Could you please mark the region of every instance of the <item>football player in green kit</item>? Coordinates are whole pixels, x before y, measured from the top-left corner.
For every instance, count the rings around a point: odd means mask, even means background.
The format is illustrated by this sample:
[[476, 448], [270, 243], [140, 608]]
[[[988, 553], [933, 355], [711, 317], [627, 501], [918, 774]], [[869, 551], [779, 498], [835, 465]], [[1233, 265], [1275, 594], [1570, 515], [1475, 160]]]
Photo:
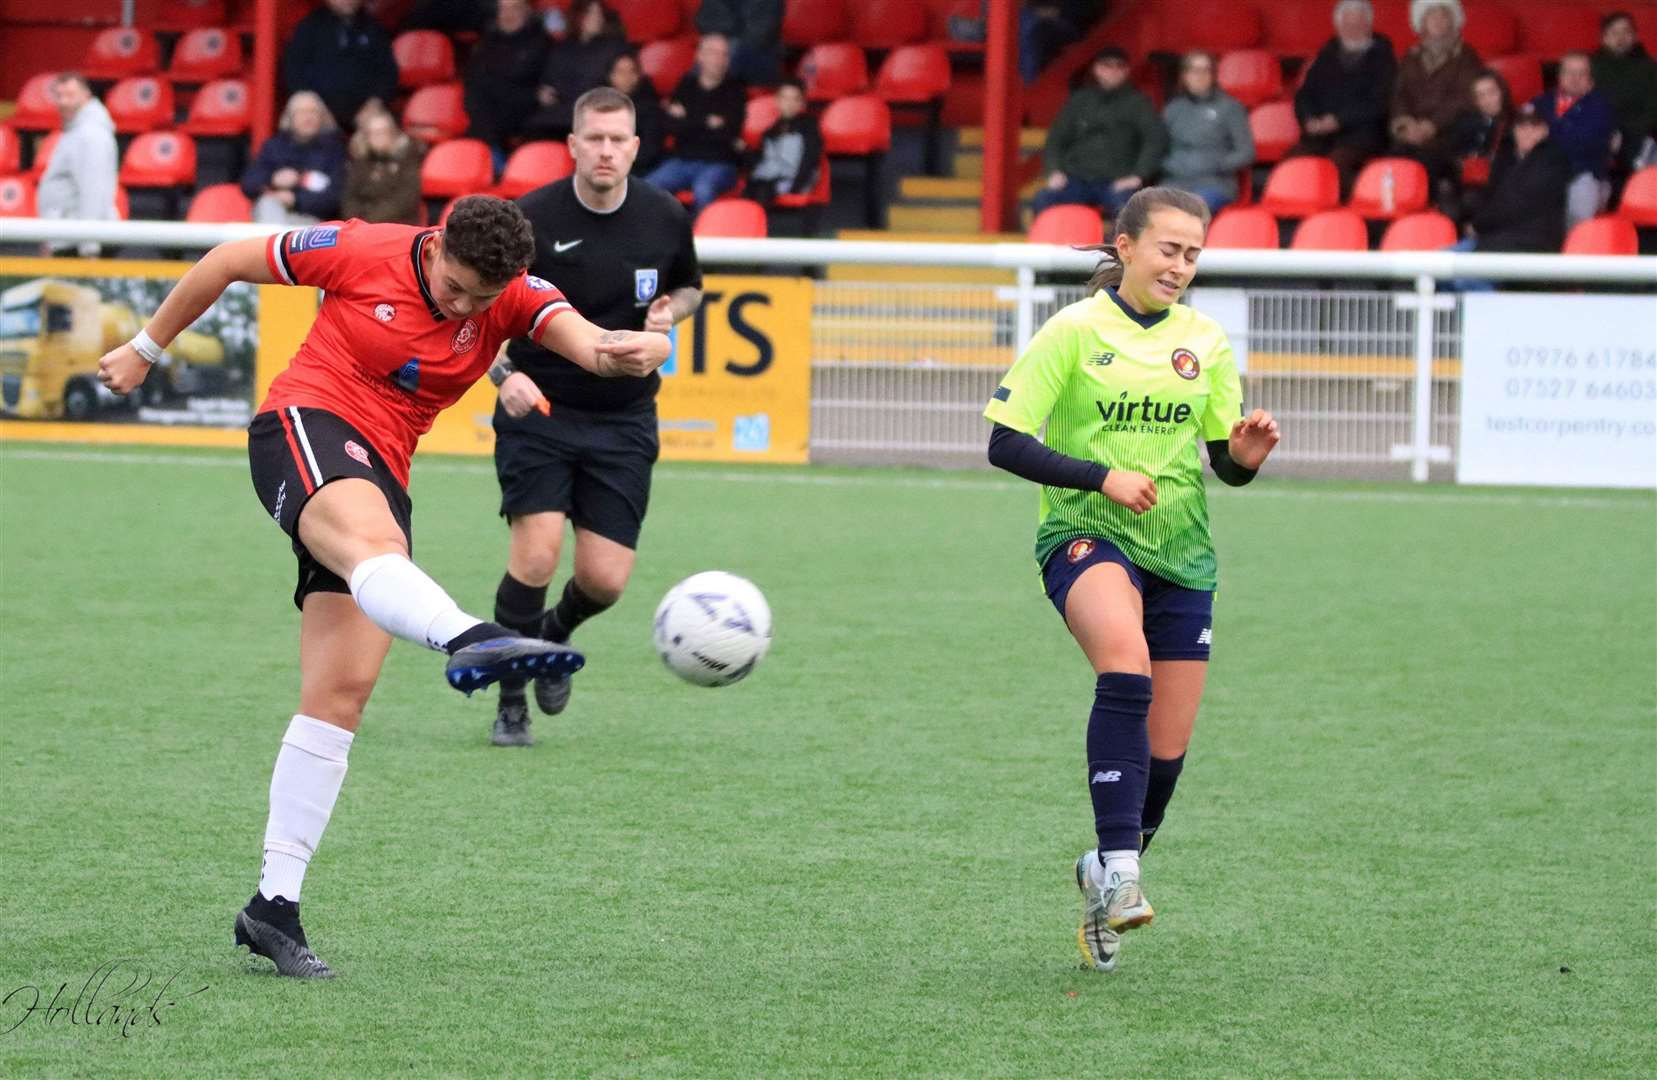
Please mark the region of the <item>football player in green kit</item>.
[[1140, 856], [1162, 819], [1178, 777], [1202, 695], [1212, 636], [1212, 603], [1217, 577], [1197, 442], [1204, 441], [1215, 475], [1233, 487], [1249, 483], [1280, 439], [1277, 421], [1261, 409], [1243, 415], [1241, 387], [1231, 345], [1215, 320], [1176, 302], [1194, 277], [1209, 218], [1205, 204], [1193, 195], [1166, 187], [1139, 190], [1122, 209], [1085, 299], [1062, 309], [1045, 324], [1003, 379], [984, 412], [994, 425], [989, 445], [990, 463], [1042, 485], [1036, 552], [1047, 593], [1098, 675], [1087, 735], [1088, 773], [1098, 844], [1079, 858], [1075, 869], [1085, 908], [1077, 940], [1086, 962], [1104, 971], [1114, 968], [1122, 931], [1149, 924], [1154, 914], [1140, 883]]

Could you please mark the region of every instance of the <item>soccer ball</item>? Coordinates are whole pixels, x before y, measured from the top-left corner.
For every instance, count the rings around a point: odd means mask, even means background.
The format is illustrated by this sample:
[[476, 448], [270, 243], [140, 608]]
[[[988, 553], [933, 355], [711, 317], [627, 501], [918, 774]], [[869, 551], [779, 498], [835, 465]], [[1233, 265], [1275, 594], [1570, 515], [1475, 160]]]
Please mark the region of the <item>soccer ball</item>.
[[683, 679], [697, 685], [713, 687], [734, 684], [749, 675], [770, 647], [773, 623], [768, 604], [759, 589], [746, 579], [721, 571], [706, 571], [691, 576], [670, 589], [659, 605], [654, 618], [654, 646], [668, 668]]

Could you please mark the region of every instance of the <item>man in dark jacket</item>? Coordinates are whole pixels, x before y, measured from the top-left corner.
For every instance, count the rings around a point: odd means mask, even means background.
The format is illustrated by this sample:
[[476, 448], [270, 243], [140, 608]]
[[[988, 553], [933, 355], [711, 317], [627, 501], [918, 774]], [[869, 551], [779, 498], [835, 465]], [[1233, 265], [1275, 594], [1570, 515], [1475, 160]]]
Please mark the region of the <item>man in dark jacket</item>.
[[743, 150], [742, 131], [746, 108], [746, 92], [743, 84], [730, 73], [730, 44], [722, 34], [706, 34], [699, 40], [696, 67], [681, 80], [666, 106], [668, 130], [674, 139], [674, 150], [645, 179], [671, 193], [689, 189], [693, 195], [693, 215], [735, 184]]
[[1387, 121], [1397, 66], [1392, 44], [1385, 35], [1373, 33], [1373, 12], [1367, 0], [1343, 0], [1335, 5], [1334, 20], [1337, 33], [1318, 53], [1293, 101], [1302, 131], [1302, 138], [1289, 155], [1319, 155], [1331, 158], [1340, 172], [1343, 198], [1365, 161], [1379, 153], [1387, 144]]
[[497, 155], [503, 156], [509, 140], [517, 136], [536, 103], [538, 81], [549, 50], [549, 42], [539, 22], [533, 19], [528, 0], [498, 0], [496, 21], [479, 40], [468, 63], [464, 81], [464, 104], [470, 123], [469, 136], [488, 142]]
[[346, 147], [318, 94], [302, 90], [290, 97], [281, 119], [279, 131], [266, 140], [243, 177], [241, 187], [248, 198], [255, 200], [252, 217], [256, 222], [278, 224], [307, 224], [338, 217], [346, 167]]
[[1657, 157], [1657, 148], [1649, 143], [1657, 133], [1657, 64], [1637, 40], [1633, 17], [1626, 12], [1615, 12], [1602, 19], [1602, 47], [1592, 55], [1591, 72], [1594, 85], [1608, 100], [1616, 117], [1621, 140], [1617, 155], [1620, 166], [1626, 170]]
[[398, 71], [388, 37], [378, 23], [362, 11], [364, 0], [328, 0], [299, 23], [283, 57], [283, 79], [290, 94], [307, 89], [319, 95], [337, 122], [350, 126], [363, 105], [373, 99], [388, 107], [397, 91]]
[[1606, 206], [1610, 189], [1608, 173], [1617, 133], [1615, 116], [1607, 99], [1594, 88], [1589, 55], [1574, 50], [1561, 57], [1556, 89], [1537, 96], [1530, 105], [1549, 124], [1551, 140], [1563, 150], [1570, 163], [1571, 177], [1566, 203], [1566, 227], [1571, 227], [1598, 214]]
[[1044, 155], [1048, 174], [1045, 188], [1035, 195], [1032, 207], [1037, 214], [1052, 205], [1078, 203], [1099, 207], [1113, 217], [1134, 192], [1152, 180], [1168, 148], [1167, 133], [1150, 100], [1129, 82], [1129, 61], [1126, 51], [1110, 45], [1096, 55], [1087, 81], [1070, 95], [1048, 132]]
[[1468, 237], [1455, 247], [1458, 251], [1556, 253], [1561, 249], [1565, 232], [1565, 203], [1570, 167], [1566, 154], [1550, 136], [1546, 118], [1527, 107], [1515, 119], [1512, 138], [1498, 153], [1485, 199], [1468, 224]]

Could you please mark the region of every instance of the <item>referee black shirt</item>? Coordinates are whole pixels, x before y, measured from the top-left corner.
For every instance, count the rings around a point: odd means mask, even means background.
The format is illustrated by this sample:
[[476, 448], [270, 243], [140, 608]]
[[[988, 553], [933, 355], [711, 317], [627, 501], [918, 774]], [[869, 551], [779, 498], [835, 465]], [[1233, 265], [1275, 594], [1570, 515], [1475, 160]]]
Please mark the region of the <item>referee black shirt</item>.
[[[585, 318], [603, 329], [642, 330], [651, 301], [683, 287], [702, 287], [689, 214], [674, 196], [639, 178], [629, 177], [623, 202], [609, 213], [591, 210], [577, 198], [573, 176], [526, 193], [517, 202], [534, 228], [536, 252], [528, 273], [554, 283]], [[596, 376], [564, 357], [525, 338], [512, 339], [506, 353], [516, 369], [530, 376], [551, 403], [588, 411], [618, 411], [653, 400], [661, 382], [658, 373], [642, 378]]]

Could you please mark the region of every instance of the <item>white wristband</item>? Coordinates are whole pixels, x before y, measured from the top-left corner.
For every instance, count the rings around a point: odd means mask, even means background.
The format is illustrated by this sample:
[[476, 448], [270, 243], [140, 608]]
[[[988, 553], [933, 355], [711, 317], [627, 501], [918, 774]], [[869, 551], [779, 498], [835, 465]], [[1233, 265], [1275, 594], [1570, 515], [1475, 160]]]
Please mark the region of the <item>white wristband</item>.
[[130, 343], [133, 347], [144, 359], [153, 364], [161, 361], [165, 351], [148, 335], [147, 331], [141, 329]]

